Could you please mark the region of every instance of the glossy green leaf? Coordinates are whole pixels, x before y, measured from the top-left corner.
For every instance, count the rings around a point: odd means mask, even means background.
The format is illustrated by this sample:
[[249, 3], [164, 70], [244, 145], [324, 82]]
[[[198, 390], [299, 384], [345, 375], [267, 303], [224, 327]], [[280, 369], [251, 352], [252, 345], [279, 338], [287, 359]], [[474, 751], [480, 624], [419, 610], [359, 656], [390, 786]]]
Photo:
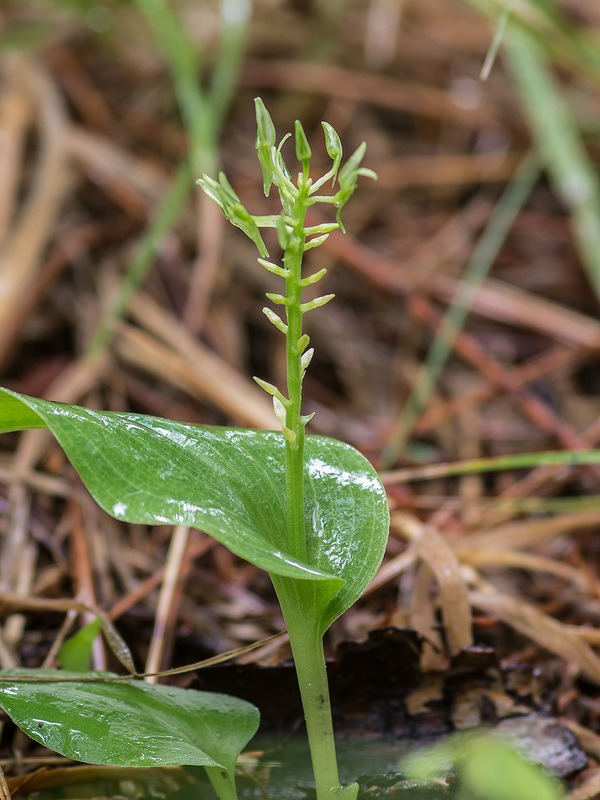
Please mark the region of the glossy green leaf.
[[373, 468], [357, 450], [341, 442], [323, 437], [307, 437], [305, 448], [305, 515], [308, 558], [304, 565], [287, 553], [285, 469], [285, 442], [281, 433], [188, 425], [143, 415], [100, 412], [24, 396], [0, 389], [0, 431], [17, 429], [24, 418], [39, 426], [41, 420], [52, 431], [98, 504], [117, 519], [149, 524], [185, 524], [204, 530], [241, 557], [274, 574], [323, 584], [318, 594], [325, 619], [333, 619], [360, 596], [378, 569], [387, 538], [389, 519], [385, 492]]
[[47, 427], [46, 423], [35, 411], [32, 407], [23, 402], [18, 394], [10, 392], [7, 390], [0, 390], [0, 433], [30, 429]]
[[[239, 754], [257, 730], [259, 719], [257, 708], [245, 701], [225, 695], [151, 684], [140, 681], [55, 681], [59, 677], [84, 678], [82, 674], [52, 670], [11, 670], [0, 673], [0, 705], [16, 724], [34, 740], [72, 759], [89, 763], [116, 766], [142, 766], [149, 767], [175, 765], [218, 766], [231, 771]], [[37, 680], [18, 682], [18, 676], [28, 676]], [[55, 679], [44, 683], [43, 677]], [[105, 678], [109, 673], [96, 673]]]

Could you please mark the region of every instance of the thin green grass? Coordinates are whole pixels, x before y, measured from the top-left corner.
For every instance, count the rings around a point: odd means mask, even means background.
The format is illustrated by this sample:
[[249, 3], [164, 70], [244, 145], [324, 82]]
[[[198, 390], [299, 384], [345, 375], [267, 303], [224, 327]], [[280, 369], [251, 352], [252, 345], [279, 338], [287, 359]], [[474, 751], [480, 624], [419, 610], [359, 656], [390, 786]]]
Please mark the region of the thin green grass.
[[480, 73], [480, 78], [483, 82], [488, 78], [495, 61], [507, 27], [513, 4], [513, 0], [506, 0], [500, 16], [494, 37], [487, 54]]
[[[192, 177], [205, 173], [216, 174], [219, 166], [219, 143], [225, 118], [237, 88], [241, 62], [245, 51], [246, 36], [251, 9], [250, 0], [219, 0], [220, 26], [219, 48], [211, 63], [211, 77], [205, 88], [200, 81], [200, 73], [208, 54], [200, 52], [190, 38], [175, 11], [165, 0], [133, 0], [148, 23], [154, 38], [168, 65], [189, 142], [190, 157], [179, 168], [153, 219], [139, 241], [131, 262], [118, 287], [115, 298], [105, 315], [84, 356], [85, 360], [96, 360], [110, 343], [116, 321], [122, 317], [131, 299], [142, 284], [151, 268], [161, 242], [177, 221], [192, 187]], [[26, 24], [18, 31], [8, 33], [0, 48], [31, 49], [42, 46], [47, 33], [47, 25], [35, 23]], [[94, 3], [77, 0], [40, 0], [40, 6], [53, 11], [57, 8], [86, 24], [87, 15], [94, 7]]]
[[550, 466], [561, 466], [570, 467], [583, 465], [600, 464], [600, 450], [573, 450], [569, 451], [554, 451], [519, 454], [487, 458], [479, 458], [456, 462], [437, 464], [420, 467], [400, 469], [382, 473], [382, 478], [386, 484], [420, 480], [428, 480], [445, 477], [539, 467]]
[[[510, 18], [510, 25], [521, 30], [534, 39], [552, 61], [580, 76], [584, 76], [596, 83], [600, 82], [600, 49], [597, 35], [592, 31], [575, 25], [568, 19], [564, 15], [556, 2], [543, 0], [522, 0], [511, 7]], [[497, 33], [502, 22], [507, 0], [464, 0], [462, 1], [491, 20]]]
[[250, 8], [248, 0], [220, 0], [221, 39], [209, 86], [204, 88], [198, 79], [202, 61], [201, 55], [186, 33], [180, 19], [164, 0], [134, 0], [145, 17], [169, 67], [190, 144], [190, 157], [179, 168], [153, 220], [142, 237], [127, 271], [122, 279], [114, 300], [93, 339], [85, 356], [88, 360], [98, 358], [111, 341], [116, 321], [123, 316], [130, 301], [145, 279], [152, 265], [161, 242], [178, 219], [192, 186], [193, 177], [206, 172], [212, 174], [218, 172], [219, 158], [219, 141], [226, 114], [235, 93], [241, 61], [243, 56]]
[[478, 292], [485, 281], [502, 246], [516, 218], [529, 197], [540, 176], [540, 169], [537, 157], [530, 153], [524, 160], [516, 174], [500, 198], [472, 254], [455, 295], [442, 321], [424, 362], [420, 368], [411, 392], [398, 418], [393, 432], [382, 454], [382, 463], [390, 465], [405, 448], [421, 413], [425, 407], [469, 313]]
[[155, 257], [162, 241], [179, 217], [192, 187], [193, 177], [189, 164], [186, 160], [179, 168], [153, 220], [145, 231], [137, 246], [128, 268], [121, 280], [116, 294], [89, 346], [84, 358], [91, 361], [99, 357], [108, 345], [113, 335], [115, 324], [124, 314], [131, 300], [144, 281], [154, 262]]
[[[600, 464], [600, 450], [572, 450], [529, 453], [487, 458], [479, 458], [396, 470], [380, 473], [381, 480], [386, 486], [460, 476], [553, 466], [558, 467], [574, 467], [586, 465]], [[540, 513], [555, 514], [591, 510], [600, 510], [600, 494], [570, 497], [525, 497], [519, 498], [479, 497], [460, 502], [479, 507], [489, 507], [499, 511], [509, 511], [513, 513]]]
[[[589, 31], [568, 23], [555, 3], [544, 0], [525, 0], [513, 7], [511, 0], [463, 0], [469, 5], [494, 20], [497, 28], [481, 73], [487, 76], [499, 48], [503, 46], [515, 87], [521, 97], [524, 114], [531, 130], [538, 158], [531, 156], [514, 183], [507, 187], [467, 267], [463, 280], [443, 321], [406, 403], [400, 414], [382, 458], [383, 464], [391, 464], [405, 447], [440, 375], [468, 313], [477, 289], [482, 285], [511, 226], [538, 179], [541, 165], [546, 171], [569, 212], [575, 242], [591, 286], [600, 299], [600, 184], [595, 167], [586, 150], [580, 125], [563, 89], [552, 72], [552, 61], [566, 65], [578, 75], [600, 81], [600, 49]], [[573, 463], [571, 454], [566, 454], [567, 463]], [[466, 469], [456, 474], [465, 474], [471, 470]]]
[[185, 31], [181, 20], [165, 0], [135, 0], [136, 4], [144, 15], [156, 41], [169, 67], [180, 110], [189, 138], [192, 167], [197, 174], [216, 174], [219, 165], [218, 146], [222, 125], [238, 82], [239, 70], [245, 46], [247, 26], [250, 14], [249, 0], [220, 0], [221, 33], [220, 46], [212, 72], [212, 77], [205, 88], [199, 79], [206, 56], [191, 41]]
[[590, 283], [600, 299], [600, 184], [595, 167], [587, 153], [578, 123], [564, 90], [553, 75], [549, 64], [542, 51], [530, 35], [520, 29], [509, 29], [505, 44], [506, 54], [515, 85], [522, 99], [522, 105], [544, 166], [558, 194], [569, 210], [575, 241]]

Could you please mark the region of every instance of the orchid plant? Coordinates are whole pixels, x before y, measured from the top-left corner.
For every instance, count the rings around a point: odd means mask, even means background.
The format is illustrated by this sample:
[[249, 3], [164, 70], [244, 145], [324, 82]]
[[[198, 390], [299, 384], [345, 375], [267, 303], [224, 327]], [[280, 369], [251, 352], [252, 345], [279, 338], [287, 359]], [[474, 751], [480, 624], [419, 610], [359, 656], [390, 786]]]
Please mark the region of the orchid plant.
[[[303, 703], [318, 800], [355, 800], [359, 786], [341, 783], [338, 772], [322, 638], [332, 622], [359, 598], [379, 568], [387, 540], [389, 519], [385, 492], [374, 469], [357, 450], [337, 440], [304, 434], [311, 416], [302, 412], [302, 382], [314, 353], [303, 327], [303, 316], [333, 299], [331, 293], [305, 301], [303, 290], [323, 279], [325, 269], [303, 277], [303, 253], [322, 244], [334, 229], [343, 229], [340, 212], [354, 192], [359, 176], [377, 177], [361, 165], [366, 149], [364, 142], [342, 166], [342, 144], [333, 127], [324, 121], [325, 147], [333, 165], [316, 181], [310, 175], [311, 149], [300, 121], [295, 121], [295, 153], [301, 168], [294, 182], [281, 151], [287, 136], [277, 145], [275, 127], [261, 99], [256, 98], [257, 147], [266, 196], [274, 185], [283, 207], [280, 215], [256, 216], [247, 211], [224, 174], [199, 178], [200, 187], [222, 208], [224, 215], [256, 244], [261, 266], [285, 281], [285, 292], [266, 296], [282, 313], [265, 306], [265, 317], [286, 337], [286, 391], [258, 377], [256, 382], [271, 395], [281, 432], [197, 426], [136, 414], [100, 412], [25, 396], [5, 388], [0, 391], [0, 431], [47, 427], [54, 434], [97, 502], [117, 519], [150, 524], [187, 524], [209, 533], [236, 554], [270, 573], [288, 632]], [[161, 703], [170, 704], [175, 720], [152, 746], [153, 763], [203, 764], [221, 800], [235, 798], [234, 761], [257, 727], [256, 709], [241, 700], [156, 686], [151, 688], [127, 676], [18, 671], [0, 674], [0, 705], [31, 737], [73, 758], [104, 764], [142, 763], [152, 733], [145, 734], [136, 751], [134, 719], [146, 708], [160, 708], [160, 720], [170, 716]], [[317, 204], [329, 205], [336, 211], [336, 221], [307, 226], [306, 215]], [[260, 230], [265, 228], [274, 228], [284, 256], [279, 264], [270, 259]], [[111, 725], [117, 725], [121, 754], [106, 742], [115, 740]], [[117, 723], [129, 714], [128, 737]], [[181, 752], [177, 752], [177, 719], [181, 719]], [[322, 193], [327, 183], [338, 186], [331, 194]], [[169, 744], [161, 757], [161, 742]], [[198, 743], [193, 724], [202, 735]], [[244, 722], [234, 730], [236, 717]]]

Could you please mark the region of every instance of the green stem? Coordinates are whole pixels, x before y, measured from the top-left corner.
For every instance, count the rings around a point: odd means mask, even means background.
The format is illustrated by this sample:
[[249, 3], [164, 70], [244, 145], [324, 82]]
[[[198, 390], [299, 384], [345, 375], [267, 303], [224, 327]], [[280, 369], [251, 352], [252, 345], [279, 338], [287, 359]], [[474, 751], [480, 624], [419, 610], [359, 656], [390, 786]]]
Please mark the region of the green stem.
[[286, 280], [287, 317], [286, 352], [288, 406], [286, 412], [286, 427], [289, 431], [286, 437], [286, 486], [288, 537], [290, 551], [299, 559], [305, 560], [307, 555], [304, 522], [303, 476], [304, 466], [304, 424], [301, 418], [302, 369], [301, 364], [302, 349], [299, 345], [302, 336], [301, 285], [302, 261], [305, 243], [304, 223], [306, 212], [306, 194], [301, 192], [295, 202], [293, 215], [295, 222], [284, 256], [284, 267], [290, 272]]
[[234, 770], [227, 770], [223, 768], [206, 766], [205, 770], [219, 800], [238, 800], [237, 792], [235, 785]]
[[359, 786], [355, 783], [344, 786], [340, 783], [338, 770], [327, 673], [321, 636], [313, 623], [303, 611], [307, 599], [306, 594], [310, 589], [306, 582], [294, 582], [272, 576], [287, 628], [304, 711], [316, 789], [317, 800], [356, 800]]
[[[311, 618], [310, 608], [314, 603], [310, 582], [299, 582], [272, 575], [288, 631], [302, 700], [316, 785], [317, 800], [355, 800], [358, 790], [357, 784], [341, 787], [338, 772], [329, 691], [322, 640], [317, 620]], [[307, 561], [304, 503], [304, 435], [305, 421], [302, 417], [301, 404], [303, 370], [301, 358], [306, 345], [303, 341], [301, 299], [302, 291], [301, 274], [306, 235], [304, 224], [306, 215], [309, 185], [305, 168], [304, 180], [299, 181], [299, 192], [294, 203], [292, 215], [294, 222], [284, 256], [284, 266], [288, 273], [286, 284], [287, 334], [287, 385], [288, 399], [284, 432], [286, 436], [286, 494], [289, 551], [300, 560]]]
[[305, 642], [302, 636], [295, 636], [288, 627], [295, 666], [303, 704], [318, 799], [331, 796], [332, 791], [341, 788], [338, 772], [328, 683], [321, 637]]

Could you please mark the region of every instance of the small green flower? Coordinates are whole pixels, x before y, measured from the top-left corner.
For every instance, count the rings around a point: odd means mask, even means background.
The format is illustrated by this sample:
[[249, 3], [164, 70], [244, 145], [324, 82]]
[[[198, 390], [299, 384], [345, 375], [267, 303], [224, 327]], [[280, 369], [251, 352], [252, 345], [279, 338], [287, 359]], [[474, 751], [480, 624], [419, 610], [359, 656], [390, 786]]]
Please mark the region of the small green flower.
[[364, 141], [349, 158], [339, 172], [338, 177], [339, 189], [334, 198], [334, 204], [337, 210], [337, 221], [343, 234], [345, 231], [340, 214], [342, 208], [354, 193], [359, 175], [370, 177], [377, 181], [377, 174], [368, 168], [360, 168], [360, 164], [364, 156], [366, 149], [366, 144]]
[[272, 119], [261, 98], [257, 97], [255, 100], [255, 107], [257, 127], [256, 146], [258, 158], [260, 163], [263, 175], [264, 192], [265, 196], [269, 195], [271, 185], [273, 182], [273, 168], [272, 170], [273, 158], [272, 151], [275, 146], [276, 138], [276, 132]]
[[311, 158], [312, 152], [302, 125], [300, 120], [295, 120], [295, 138], [296, 158], [302, 163], [307, 165], [308, 160]]
[[266, 247], [254, 218], [245, 208], [223, 172], [219, 172], [219, 182], [205, 175], [197, 181], [205, 193], [215, 201], [222, 209], [225, 217], [244, 232], [255, 244], [262, 258], [269, 255]]
[[334, 181], [342, 159], [343, 151], [341, 141], [335, 129], [328, 123], [323, 120], [322, 125], [325, 135], [325, 141], [327, 153], [333, 162], [332, 172]]

